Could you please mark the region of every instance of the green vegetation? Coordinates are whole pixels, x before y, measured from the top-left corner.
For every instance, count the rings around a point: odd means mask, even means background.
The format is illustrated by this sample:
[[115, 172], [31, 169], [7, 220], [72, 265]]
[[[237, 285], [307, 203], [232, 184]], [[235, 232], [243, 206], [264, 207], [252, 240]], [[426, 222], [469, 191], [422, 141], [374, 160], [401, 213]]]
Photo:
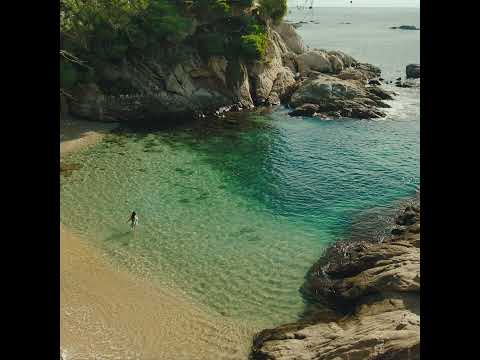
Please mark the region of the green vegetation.
[[[173, 64], [187, 58], [189, 45], [196, 47], [205, 58], [213, 56], [225, 56], [228, 60], [258, 61], [264, 58], [268, 42], [264, 20], [266, 15], [276, 21], [282, 17], [286, 9], [285, 0], [260, 0], [260, 16], [235, 13], [236, 17], [232, 15], [232, 8], [238, 9], [252, 7], [254, 0], [197, 0], [193, 1], [181, 0], [60, 0], [60, 24], [61, 58], [60, 71], [62, 88], [67, 89], [78, 83], [91, 81], [111, 86], [112, 79], [103, 79], [101, 70], [112, 65], [120, 65], [129, 59], [147, 57], [156, 57], [167, 63]], [[197, 28], [195, 34], [191, 34], [193, 17], [203, 18], [204, 24]], [[119, 90], [125, 89], [128, 85], [122, 84]]]
[[265, 55], [267, 42], [267, 38], [265, 34], [249, 34], [241, 36], [241, 41], [240, 46], [242, 55], [248, 59], [263, 59], [264, 55]]
[[78, 76], [76, 71], [72, 63], [67, 61], [61, 60], [60, 65], [60, 86], [63, 88], [69, 88], [75, 84], [77, 80]]
[[247, 34], [241, 36], [241, 40], [240, 44], [241, 52], [247, 60], [250, 59], [258, 60], [264, 58], [268, 41], [266, 34], [265, 27], [258, 24], [254, 22], [249, 22], [247, 29]]
[[260, 15], [265, 18], [270, 18], [276, 23], [282, 20], [285, 15], [286, 15], [287, 11], [287, 0], [259, 0], [260, 8]]
[[192, 8], [197, 15], [204, 17], [209, 17], [211, 18], [215, 16], [223, 17], [228, 16], [230, 10], [230, 6], [227, 0], [196, 0], [193, 5]]

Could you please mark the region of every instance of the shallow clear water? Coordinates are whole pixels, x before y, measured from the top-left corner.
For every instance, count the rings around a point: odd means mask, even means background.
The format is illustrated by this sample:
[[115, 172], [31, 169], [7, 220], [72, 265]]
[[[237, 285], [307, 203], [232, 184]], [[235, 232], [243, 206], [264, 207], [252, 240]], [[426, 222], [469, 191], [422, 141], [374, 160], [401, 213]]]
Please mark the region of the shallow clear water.
[[[255, 116], [231, 121], [229, 130], [222, 124], [185, 128], [173, 132], [125, 133], [110, 136], [106, 141], [90, 150], [72, 156], [67, 160], [84, 166], [63, 182], [61, 193], [61, 218], [63, 223], [90, 237], [94, 237], [117, 259], [133, 270], [145, 272], [161, 281], [179, 286], [195, 299], [223, 315], [267, 325], [292, 319], [303, 310], [303, 302], [298, 292], [306, 271], [318, 257], [325, 244], [347, 235], [353, 217], [370, 207], [388, 206], [397, 200], [414, 195], [418, 181], [418, 121], [400, 120], [360, 121], [356, 120], [326, 121], [287, 118], [281, 109], [270, 116]], [[132, 236], [125, 221], [133, 208], [140, 214], [140, 225], [137, 233]]]
[[[149, 277], [166, 286], [173, 286], [215, 314], [239, 321], [256, 330], [294, 320], [303, 312], [304, 304], [298, 291], [306, 272], [329, 243], [349, 236], [353, 225], [358, 230], [358, 219], [366, 215], [371, 219], [391, 212], [398, 201], [415, 195], [419, 182], [419, 89], [394, 89], [399, 93], [386, 119], [322, 121], [314, 119], [287, 117], [287, 109], [279, 108], [267, 115], [239, 114], [223, 121], [193, 124], [168, 132], [151, 129], [119, 131], [91, 149], [69, 156], [66, 161], [81, 164], [82, 168], [61, 179], [61, 222], [94, 241], [110, 254], [110, 258], [137, 273]], [[404, 64], [412, 61], [408, 51], [398, 45], [395, 56], [376, 56], [391, 50], [382, 40], [374, 47], [375, 28], [362, 34], [363, 44], [357, 41], [355, 23], [351, 25], [334, 25], [341, 35], [335, 37], [318, 29], [315, 36], [308, 35], [317, 25], [299, 29], [308, 44], [317, 47], [316, 41], [322, 42], [322, 46], [343, 50], [357, 56], [364, 51], [365, 59], [392, 72], [404, 72]], [[133, 209], [139, 213], [140, 224], [135, 234], [130, 233], [126, 218]], [[418, 49], [418, 43], [397, 32], [399, 44]], [[400, 16], [389, 26], [411, 23]], [[372, 220], [364, 227], [375, 227], [380, 221]]]

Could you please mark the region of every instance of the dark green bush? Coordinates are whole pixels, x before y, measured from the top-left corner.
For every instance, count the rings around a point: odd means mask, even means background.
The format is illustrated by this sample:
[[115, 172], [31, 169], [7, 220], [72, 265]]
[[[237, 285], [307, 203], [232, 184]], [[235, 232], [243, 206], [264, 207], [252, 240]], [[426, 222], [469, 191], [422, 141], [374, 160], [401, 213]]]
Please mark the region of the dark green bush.
[[213, 32], [209, 33], [202, 34], [198, 37], [198, 41], [197, 45], [201, 55], [207, 58], [213, 56], [222, 56], [226, 54], [225, 38], [224, 34], [220, 33]]
[[240, 47], [241, 55], [247, 60], [259, 60], [263, 59], [266, 51], [267, 43], [267, 38], [265, 34], [249, 34], [241, 36], [240, 41]]
[[76, 82], [78, 78], [77, 72], [74, 66], [71, 62], [66, 62], [68, 61], [61, 60], [60, 63], [60, 87], [63, 88], [67, 89], [72, 87]]
[[227, 0], [196, 0], [194, 3], [192, 8], [195, 13], [203, 17], [220, 17], [227, 16], [230, 11], [230, 7]]
[[253, 5], [253, 1], [255, 0], [229, 0], [229, 2], [231, 5], [235, 5], [245, 7], [249, 7]]
[[260, 15], [265, 18], [270, 18], [276, 23], [283, 19], [287, 12], [287, 0], [259, 0], [260, 8]]

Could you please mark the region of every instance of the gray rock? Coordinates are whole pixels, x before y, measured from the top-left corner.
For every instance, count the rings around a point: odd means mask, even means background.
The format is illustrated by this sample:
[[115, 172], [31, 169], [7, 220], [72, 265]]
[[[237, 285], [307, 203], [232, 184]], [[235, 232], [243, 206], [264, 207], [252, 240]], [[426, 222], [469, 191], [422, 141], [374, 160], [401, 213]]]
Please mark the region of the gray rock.
[[312, 74], [312, 77], [302, 82], [290, 98], [290, 105], [298, 109], [305, 104], [314, 104], [318, 105], [318, 112], [331, 116], [337, 117], [338, 116], [363, 119], [368, 118], [376, 118], [386, 116], [383, 112], [377, 109], [379, 107], [390, 107], [386, 104], [382, 103], [380, 98], [373, 92], [365, 87], [363, 83], [356, 81], [343, 80], [336, 77], [323, 74]]
[[296, 60], [300, 74], [305, 75], [313, 70], [323, 73], [332, 73], [333, 71], [331, 62], [327, 52], [315, 50], [311, 50], [296, 57]]
[[293, 26], [284, 22], [279, 23], [274, 29], [282, 38], [286, 45], [289, 50], [296, 54], [301, 54], [305, 52], [306, 48], [301, 37], [298, 34]]
[[319, 105], [315, 104], [303, 104], [295, 109], [295, 110], [289, 113], [289, 115], [294, 117], [299, 116], [304, 116], [311, 117], [318, 113], [320, 108]]
[[367, 88], [367, 91], [372, 94], [378, 97], [383, 100], [393, 100], [393, 93], [382, 88], [378, 86], [374, 86]]
[[402, 25], [398, 27], [393, 26], [395, 27], [390, 27], [390, 29], [394, 29], [409, 30], [420, 30], [420, 28], [415, 27], [417, 26], [409, 25]]
[[406, 66], [406, 77], [409, 78], [420, 78], [420, 64], [410, 64]]
[[71, 90], [71, 94], [73, 98], [68, 100], [68, 109], [71, 114], [81, 118], [92, 120], [105, 121], [109, 120], [105, 115], [105, 97], [97, 85], [93, 83], [81, 84]]
[[344, 241], [335, 243], [310, 270], [302, 290], [312, 301], [310, 308], [305, 314], [303, 320], [260, 332], [254, 338], [251, 355], [252, 359], [273, 359], [277, 360], [298, 359], [322, 359], [329, 360], [352, 359], [420, 359], [420, 252], [419, 241], [420, 213], [418, 208], [406, 208], [404, 213], [415, 213], [416, 222], [397, 235], [381, 243], [370, 241], [353, 242]]

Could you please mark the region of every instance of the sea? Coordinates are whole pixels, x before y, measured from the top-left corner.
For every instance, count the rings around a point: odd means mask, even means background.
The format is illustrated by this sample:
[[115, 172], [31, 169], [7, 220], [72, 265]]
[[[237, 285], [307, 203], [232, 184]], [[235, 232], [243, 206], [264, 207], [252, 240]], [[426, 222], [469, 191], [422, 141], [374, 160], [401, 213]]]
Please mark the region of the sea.
[[[263, 329], [298, 320], [305, 309], [305, 302], [299, 291], [307, 271], [329, 244], [342, 239], [374, 236], [380, 241], [386, 236], [394, 214], [403, 202], [417, 196], [420, 180], [420, 88], [397, 88], [387, 83], [386, 88], [397, 93], [385, 118], [372, 120], [292, 118], [283, 106], [266, 111], [232, 115], [213, 121], [196, 121], [173, 130], [158, 129], [154, 126], [131, 128], [123, 126], [91, 148], [68, 156], [64, 161], [81, 165], [80, 169], [60, 179], [60, 222], [99, 248], [110, 262], [163, 288], [175, 288], [194, 304], [212, 315], [247, 329], [238, 341], [239, 352], [225, 355], [220, 347], [215, 358], [246, 358], [252, 334]], [[360, 61], [378, 65], [386, 81], [405, 76], [405, 65], [420, 62], [420, 31], [389, 29], [393, 26], [410, 25], [420, 26], [420, 10], [416, 8], [347, 8], [291, 9], [285, 20], [292, 22], [303, 22], [297, 30], [308, 47], [343, 51]], [[125, 221], [133, 209], [139, 214], [139, 225], [134, 235]], [[99, 354], [99, 358], [110, 358], [108, 354]]]

